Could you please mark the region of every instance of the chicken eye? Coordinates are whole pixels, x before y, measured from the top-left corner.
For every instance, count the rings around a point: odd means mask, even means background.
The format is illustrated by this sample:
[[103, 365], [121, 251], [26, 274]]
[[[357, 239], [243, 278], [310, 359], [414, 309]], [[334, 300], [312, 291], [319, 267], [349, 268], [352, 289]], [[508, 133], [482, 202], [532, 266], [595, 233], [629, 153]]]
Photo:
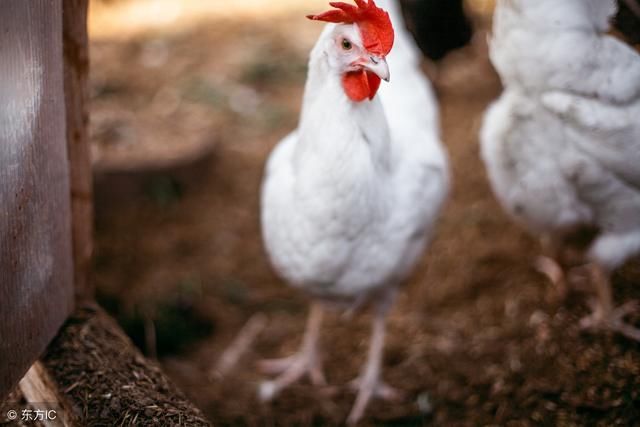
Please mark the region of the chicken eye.
[[351, 50], [352, 48], [352, 44], [349, 40], [345, 39], [343, 39], [342, 42], [342, 48], [345, 50]]

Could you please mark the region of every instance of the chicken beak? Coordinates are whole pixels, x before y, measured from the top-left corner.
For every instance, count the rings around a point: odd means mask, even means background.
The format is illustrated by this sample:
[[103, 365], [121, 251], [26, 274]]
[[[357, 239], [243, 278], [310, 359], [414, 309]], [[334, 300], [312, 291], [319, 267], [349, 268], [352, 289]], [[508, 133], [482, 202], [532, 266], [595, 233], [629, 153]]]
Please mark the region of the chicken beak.
[[390, 74], [388, 65], [385, 58], [376, 56], [370, 55], [367, 60], [363, 61], [362, 66], [366, 69], [372, 72], [378, 76], [383, 80], [390, 82]]

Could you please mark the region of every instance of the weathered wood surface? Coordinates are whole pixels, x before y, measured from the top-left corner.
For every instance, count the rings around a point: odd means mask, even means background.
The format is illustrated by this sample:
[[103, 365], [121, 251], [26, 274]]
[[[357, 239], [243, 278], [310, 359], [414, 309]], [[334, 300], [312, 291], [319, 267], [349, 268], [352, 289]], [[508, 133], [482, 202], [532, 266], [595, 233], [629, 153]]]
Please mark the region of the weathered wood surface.
[[63, 86], [62, 13], [62, 0], [2, 0], [0, 13], [0, 400], [15, 385], [45, 348], [73, 307], [73, 276], [68, 165], [65, 129], [65, 102]]
[[65, 101], [66, 107], [66, 128], [70, 173], [74, 268], [75, 293], [77, 300], [87, 300], [93, 298], [93, 289], [90, 276], [90, 265], [93, 248], [92, 240], [93, 224], [92, 189], [92, 174], [88, 136], [88, 123], [89, 119], [87, 107], [89, 58], [88, 47], [87, 20], [88, 0], [63, 0], [63, 33]]

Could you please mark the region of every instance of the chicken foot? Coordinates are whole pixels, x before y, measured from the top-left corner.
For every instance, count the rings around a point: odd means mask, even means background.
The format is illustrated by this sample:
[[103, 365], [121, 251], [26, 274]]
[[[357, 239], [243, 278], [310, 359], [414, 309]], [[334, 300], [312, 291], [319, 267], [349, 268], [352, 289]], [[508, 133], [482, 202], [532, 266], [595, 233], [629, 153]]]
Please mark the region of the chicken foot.
[[261, 382], [259, 389], [259, 396], [262, 401], [268, 401], [274, 398], [283, 390], [307, 375], [314, 386], [326, 386], [326, 380], [322, 368], [318, 346], [323, 314], [323, 307], [318, 303], [312, 303], [309, 316], [301, 348], [298, 353], [285, 358], [264, 360], [258, 363], [259, 369], [267, 374], [278, 375], [274, 380]]
[[624, 319], [627, 315], [637, 312], [639, 308], [637, 302], [633, 301], [616, 308], [613, 305], [613, 299], [611, 285], [608, 273], [600, 265], [594, 264], [591, 267], [591, 276], [597, 292], [597, 299], [594, 304], [593, 312], [588, 316], [580, 320], [580, 326], [584, 329], [607, 329], [621, 334], [632, 340], [640, 341], [640, 329], [634, 327], [625, 322]]

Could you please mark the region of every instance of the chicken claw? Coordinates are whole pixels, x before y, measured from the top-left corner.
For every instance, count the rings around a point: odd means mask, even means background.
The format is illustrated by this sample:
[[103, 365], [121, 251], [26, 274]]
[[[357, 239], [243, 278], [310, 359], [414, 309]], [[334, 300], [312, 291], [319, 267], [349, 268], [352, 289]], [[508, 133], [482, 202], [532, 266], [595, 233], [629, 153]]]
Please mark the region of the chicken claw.
[[318, 347], [319, 336], [323, 313], [322, 307], [318, 304], [312, 304], [302, 346], [299, 352], [291, 356], [279, 359], [272, 359], [264, 360], [258, 363], [258, 368], [266, 374], [279, 375], [276, 379], [262, 382], [259, 387], [258, 394], [261, 401], [269, 401], [276, 397], [281, 391], [307, 375], [313, 385], [324, 387], [327, 383], [322, 368]]
[[609, 277], [606, 271], [594, 263], [591, 267], [591, 273], [593, 282], [596, 287], [598, 298], [591, 304], [593, 310], [591, 314], [580, 321], [580, 327], [584, 329], [605, 329], [620, 333], [630, 339], [640, 342], [640, 329], [634, 327], [624, 322], [624, 318], [630, 314], [638, 312], [640, 307], [636, 301], [632, 301], [616, 308], [613, 307], [613, 299]]
[[631, 301], [606, 313], [596, 301], [590, 305], [595, 306], [592, 313], [580, 320], [580, 327], [583, 329], [604, 329], [613, 331], [621, 334], [630, 339], [640, 342], [640, 329], [634, 327], [624, 322], [624, 318], [629, 315], [639, 311], [640, 307], [637, 301]]

